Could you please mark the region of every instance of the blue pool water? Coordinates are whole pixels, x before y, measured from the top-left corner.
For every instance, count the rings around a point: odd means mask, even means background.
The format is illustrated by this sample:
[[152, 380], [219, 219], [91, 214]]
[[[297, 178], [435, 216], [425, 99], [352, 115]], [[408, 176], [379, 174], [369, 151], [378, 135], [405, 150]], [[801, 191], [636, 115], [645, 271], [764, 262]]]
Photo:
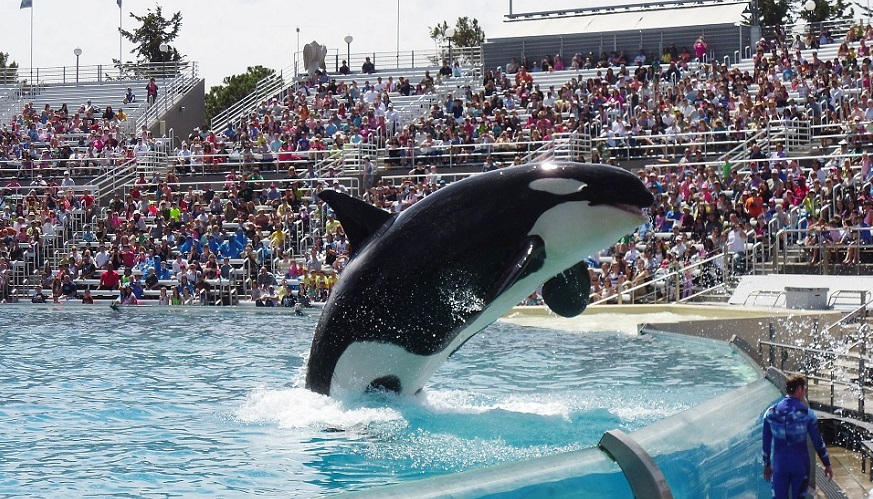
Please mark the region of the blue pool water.
[[0, 387], [0, 495], [67, 496], [106, 496], [163, 494], [313, 496], [400, 482], [594, 446], [604, 431], [615, 428], [630, 432], [753, 380], [757, 374], [728, 348], [714, 348], [673, 340], [613, 332], [558, 331], [498, 323], [473, 338], [438, 371], [422, 396], [411, 398], [373, 395], [340, 402], [303, 389], [305, 360], [316, 318], [221, 309], [165, 310], [144, 308], [114, 312], [103, 306], [92, 308], [12, 306], [0, 308]]

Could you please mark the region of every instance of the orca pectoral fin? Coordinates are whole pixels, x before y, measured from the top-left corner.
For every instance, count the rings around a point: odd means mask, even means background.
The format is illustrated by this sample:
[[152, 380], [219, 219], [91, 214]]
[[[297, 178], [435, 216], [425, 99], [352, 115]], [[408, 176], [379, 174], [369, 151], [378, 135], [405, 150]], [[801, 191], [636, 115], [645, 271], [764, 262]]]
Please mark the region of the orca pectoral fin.
[[525, 239], [518, 250], [510, 261], [508, 266], [504, 272], [486, 297], [486, 303], [489, 303], [520, 279], [529, 273], [538, 270], [543, 264], [545, 256], [545, 252], [544, 243], [540, 237], [536, 236], [532, 236]]
[[588, 305], [591, 284], [587, 265], [584, 261], [555, 276], [545, 283], [542, 290], [544, 301], [552, 311], [564, 317], [573, 317], [582, 313]]

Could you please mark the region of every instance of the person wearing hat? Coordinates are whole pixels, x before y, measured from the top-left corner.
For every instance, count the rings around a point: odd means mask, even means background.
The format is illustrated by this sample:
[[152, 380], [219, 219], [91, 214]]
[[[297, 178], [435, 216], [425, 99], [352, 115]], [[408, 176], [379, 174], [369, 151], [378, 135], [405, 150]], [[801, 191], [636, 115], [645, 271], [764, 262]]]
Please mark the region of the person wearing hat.
[[66, 188], [69, 187], [73, 187], [76, 185], [75, 181], [71, 178], [70, 173], [68, 170], [63, 172], [63, 177], [60, 184], [61, 186]]

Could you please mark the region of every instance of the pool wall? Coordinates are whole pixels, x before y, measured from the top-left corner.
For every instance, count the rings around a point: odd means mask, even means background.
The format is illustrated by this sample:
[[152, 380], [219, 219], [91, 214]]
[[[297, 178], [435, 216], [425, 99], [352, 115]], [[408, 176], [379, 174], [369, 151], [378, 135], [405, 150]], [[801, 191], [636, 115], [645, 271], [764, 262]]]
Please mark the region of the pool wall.
[[[665, 478], [673, 498], [753, 498], [770, 496], [769, 484], [762, 480], [760, 450], [761, 414], [782, 396], [780, 389], [764, 377], [758, 380], [639, 430], [629, 435], [652, 459]], [[357, 498], [393, 498], [410, 497], [435, 498], [607, 497], [614, 498], [634, 497], [630, 483], [617, 463], [602, 449], [595, 447], [588, 449], [457, 473], [342, 495]], [[757, 341], [769, 337], [769, 323], [802, 325], [827, 324], [839, 317], [839, 312], [827, 311], [805, 312], [744, 307], [660, 305], [621, 305], [621, 314], [640, 315], [640, 331], [644, 334], [679, 336], [686, 340], [720, 345], [730, 340], [752, 365], [763, 367], [756, 349]], [[662, 311], [699, 317], [691, 320], [645, 325], [645, 315]], [[550, 313], [542, 308], [522, 307], [511, 312], [536, 316]], [[597, 306], [585, 313], [615, 313], [620, 310], [613, 306]], [[698, 319], [701, 315], [713, 317], [709, 319]]]
[[[764, 497], [769, 489], [760, 476], [760, 421], [764, 410], [782, 395], [780, 390], [769, 381], [763, 378], [630, 434], [632, 438], [651, 456], [666, 478], [674, 498], [705, 497], [716, 498]], [[577, 451], [447, 475], [347, 494], [342, 497], [366, 498], [447, 497], [455, 498], [588, 497], [632, 498], [633, 494], [629, 483], [619, 466], [603, 451], [597, 448]]]

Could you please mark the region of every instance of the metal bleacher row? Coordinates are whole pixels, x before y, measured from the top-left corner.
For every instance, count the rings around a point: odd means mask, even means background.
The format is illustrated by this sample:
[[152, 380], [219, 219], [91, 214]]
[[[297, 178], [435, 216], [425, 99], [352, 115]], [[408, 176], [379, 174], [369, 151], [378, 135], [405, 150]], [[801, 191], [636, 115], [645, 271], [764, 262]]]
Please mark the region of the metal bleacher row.
[[[323, 177], [330, 165], [335, 168], [342, 184], [353, 191], [357, 191], [360, 159], [364, 154], [373, 156], [387, 179], [391, 172], [390, 167], [413, 164], [416, 153], [441, 166], [447, 157], [451, 166], [456, 151], [450, 145], [436, 145], [430, 155], [413, 150], [412, 161], [395, 165], [387, 148], [365, 146], [344, 148], [339, 158], [325, 154], [322, 160], [306, 157], [292, 163], [299, 175], [305, 174], [305, 166], [316, 163], [315, 171]], [[483, 149], [485, 155], [505, 156], [507, 162], [516, 155], [523, 155], [523, 161], [550, 157], [567, 157], [573, 159], [586, 159], [607, 138], [587, 135], [583, 132], [560, 137], [541, 143], [518, 143], [503, 150], [492, 144]], [[480, 76], [471, 70], [468, 77], [438, 82], [435, 93], [406, 98], [396, 95], [391, 97], [395, 105], [401, 104], [410, 111], [404, 115], [404, 121], [411, 122], [426, 114], [434, 104], [460, 92], [477, 92], [482, 90]], [[729, 140], [721, 142], [715, 137], [703, 134], [704, 162], [718, 166], [727, 158], [740, 169], [747, 162], [749, 137], [732, 136]], [[605, 69], [569, 70], [532, 74], [535, 83], [544, 89], [553, 86], [558, 88], [573, 79], [579, 81], [594, 77]], [[367, 80], [373, 83], [377, 77], [398, 79], [401, 75], [413, 81], [424, 76], [425, 68], [417, 72], [407, 70], [387, 71], [369, 75], [356, 74], [346, 76], [334, 75], [343, 81], [355, 81], [360, 84]], [[252, 166], [240, 161], [239, 155], [230, 154], [216, 163], [219, 169], [239, 169]], [[254, 165], [263, 167], [261, 171], [269, 171], [274, 167], [277, 175], [285, 172], [286, 167], [274, 160], [262, 164], [256, 156]], [[208, 183], [219, 184], [223, 182], [190, 177], [179, 186], [193, 185], [199, 191]], [[298, 242], [303, 241], [304, 245], [291, 248], [296, 256], [302, 254], [314, 234], [309, 233], [295, 238]], [[836, 54], [836, 44], [818, 49], [820, 58], [826, 59]], [[759, 140], [782, 133], [783, 140], [795, 132], [774, 130], [766, 130], [766, 135], [753, 137]], [[622, 147], [628, 149], [628, 153], [618, 157], [634, 159], [627, 145], [621, 145], [607, 153], [618, 156]], [[81, 229], [73, 227], [69, 231], [71, 244], [81, 244], [76, 235]], [[752, 69], [750, 61], [744, 60], [734, 66], [742, 71]], [[691, 72], [702, 71], [702, 66], [692, 66]], [[643, 151], [642, 157], [646, 157], [644, 145], [636, 152]], [[168, 159], [168, 166], [172, 166], [173, 162], [171, 154]], [[812, 50], [806, 50], [804, 56], [809, 58]], [[811, 134], [798, 133], [808, 140]], [[437, 68], [426, 68], [433, 74]], [[798, 141], [798, 147], [802, 147], [802, 141]], [[123, 190], [130, 186], [120, 185]], [[239, 118], [246, 118], [245, 112]]]

